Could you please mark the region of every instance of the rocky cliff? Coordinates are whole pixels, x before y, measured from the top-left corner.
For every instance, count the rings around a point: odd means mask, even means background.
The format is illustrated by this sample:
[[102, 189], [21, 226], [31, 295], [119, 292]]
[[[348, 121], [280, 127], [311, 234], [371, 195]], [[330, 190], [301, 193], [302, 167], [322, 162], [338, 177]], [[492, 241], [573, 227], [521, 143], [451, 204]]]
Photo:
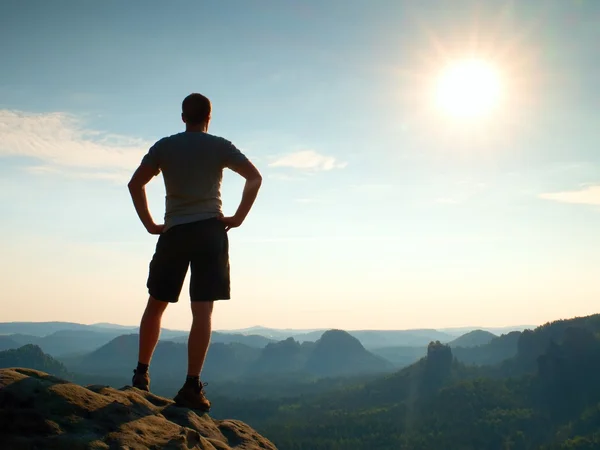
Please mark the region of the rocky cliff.
[[102, 386], [79, 386], [36, 370], [15, 368], [0, 370], [0, 448], [13, 450], [28, 449], [139, 449], [268, 450], [277, 449], [274, 445], [247, 425], [236, 420], [216, 420], [206, 415], [199, 415], [188, 409], [176, 407], [172, 401], [128, 387], [118, 389]]

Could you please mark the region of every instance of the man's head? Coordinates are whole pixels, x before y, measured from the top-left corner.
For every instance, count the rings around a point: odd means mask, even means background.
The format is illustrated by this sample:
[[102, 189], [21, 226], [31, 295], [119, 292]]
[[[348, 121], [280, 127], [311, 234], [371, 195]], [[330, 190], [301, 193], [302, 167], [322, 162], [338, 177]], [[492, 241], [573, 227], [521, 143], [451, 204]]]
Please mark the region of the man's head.
[[197, 93], [192, 93], [185, 98], [182, 103], [182, 119], [188, 127], [192, 127], [201, 125], [205, 125], [207, 128], [211, 117], [211, 103], [209, 99], [201, 94]]

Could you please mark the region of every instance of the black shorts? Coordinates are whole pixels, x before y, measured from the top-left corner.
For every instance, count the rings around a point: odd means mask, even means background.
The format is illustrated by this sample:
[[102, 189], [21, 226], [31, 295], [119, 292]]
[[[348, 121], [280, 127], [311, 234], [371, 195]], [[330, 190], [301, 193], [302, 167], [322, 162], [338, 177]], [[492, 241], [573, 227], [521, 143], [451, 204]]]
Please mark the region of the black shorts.
[[158, 300], [174, 303], [178, 301], [188, 269], [191, 265], [190, 294], [191, 301], [210, 301], [226, 299], [230, 299], [230, 269], [228, 252], [229, 248], [228, 238], [224, 223], [215, 218], [175, 226], [169, 229], [159, 237], [154, 255], [150, 264], [147, 286], [151, 296]]

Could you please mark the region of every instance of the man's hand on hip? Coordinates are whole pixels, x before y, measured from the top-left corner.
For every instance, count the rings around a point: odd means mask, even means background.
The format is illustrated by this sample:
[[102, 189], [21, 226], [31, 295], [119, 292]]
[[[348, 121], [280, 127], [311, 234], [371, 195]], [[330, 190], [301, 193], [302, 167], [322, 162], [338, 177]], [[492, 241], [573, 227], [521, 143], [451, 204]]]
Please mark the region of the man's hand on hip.
[[147, 230], [150, 234], [155, 235], [161, 235], [164, 229], [164, 225], [162, 224], [155, 224], [153, 223], [147, 227]]
[[243, 222], [243, 219], [238, 217], [238, 216], [233, 215], [235, 216], [225, 217], [220, 217], [219, 220], [225, 224], [225, 230], [228, 231], [232, 228], [236, 228], [240, 226]]

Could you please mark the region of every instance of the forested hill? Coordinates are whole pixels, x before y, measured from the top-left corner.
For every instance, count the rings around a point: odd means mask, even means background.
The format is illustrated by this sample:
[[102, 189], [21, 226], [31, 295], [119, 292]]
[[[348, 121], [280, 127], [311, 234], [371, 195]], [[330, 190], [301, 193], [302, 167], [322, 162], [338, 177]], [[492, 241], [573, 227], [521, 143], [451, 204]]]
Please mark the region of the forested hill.
[[50, 373], [57, 376], [69, 379], [71, 376], [65, 366], [60, 362], [48, 355], [44, 354], [40, 347], [29, 344], [16, 349], [0, 351], [0, 368], [24, 367], [38, 370]]
[[292, 401], [248, 402], [230, 401], [220, 406], [236, 417], [252, 416], [249, 422], [272, 439], [279, 449], [308, 450], [363, 450], [384, 449], [429, 450], [433, 449], [458, 450], [527, 450], [532, 449], [555, 450], [562, 449], [599, 450], [600, 443], [600, 315], [554, 322], [523, 334], [518, 343], [518, 353], [514, 358], [494, 367], [467, 366], [454, 358], [450, 347], [437, 342], [430, 344], [426, 358], [401, 371], [354, 387], [317, 397]]

